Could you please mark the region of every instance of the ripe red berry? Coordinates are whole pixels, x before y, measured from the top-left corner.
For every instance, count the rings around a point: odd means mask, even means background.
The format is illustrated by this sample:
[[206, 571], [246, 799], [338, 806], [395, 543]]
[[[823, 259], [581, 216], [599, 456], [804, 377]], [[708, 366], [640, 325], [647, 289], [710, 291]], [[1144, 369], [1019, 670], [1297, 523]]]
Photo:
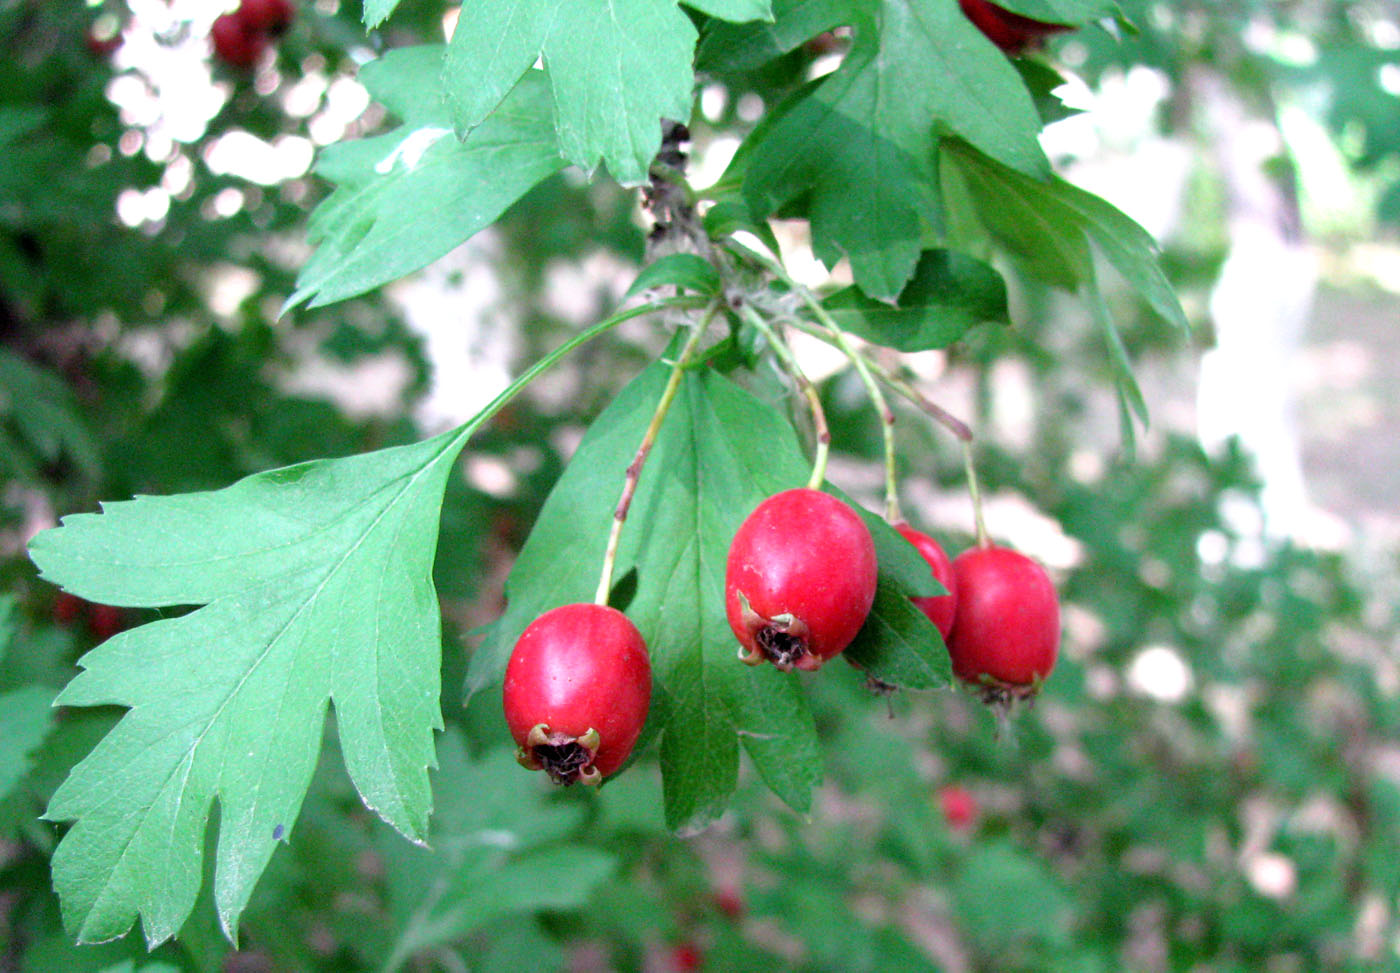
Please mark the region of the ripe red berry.
[[950, 560], [938, 541], [905, 523], [895, 524], [896, 529], [922, 556], [929, 565], [935, 579], [947, 590], [948, 594], [940, 596], [913, 597], [912, 601], [928, 616], [946, 642], [952, 627], [956, 605], [957, 587]]
[[124, 614], [122, 609], [111, 605], [92, 603], [88, 610], [88, 625], [93, 635], [100, 640], [105, 640], [126, 628]]
[[69, 592], [60, 591], [53, 601], [51, 608], [51, 617], [56, 624], [66, 627], [73, 624], [83, 613], [87, 604], [85, 600]]
[[1041, 21], [1012, 12], [986, 0], [959, 0], [962, 11], [991, 41], [1008, 54], [1017, 55], [1032, 47], [1043, 43], [1044, 39], [1052, 34], [1072, 30], [1072, 25]]
[[952, 563], [958, 592], [954, 623], [947, 643], [954, 671], [963, 680], [982, 688], [988, 701], [1005, 701], [1033, 696], [1055, 665], [1060, 634], [1058, 598], [1050, 578], [1038, 563], [1013, 549], [980, 546], [961, 553]]
[[729, 548], [726, 576], [726, 613], [730, 626], [743, 648], [739, 657], [748, 664], [759, 664], [766, 660], [783, 670], [814, 670], [847, 647], [863, 624], [873, 603], [878, 569], [873, 541], [866, 525], [845, 502], [817, 490], [802, 488], [781, 492], [762, 502], [739, 528]]
[[254, 67], [267, 48], [267, 36], [263, 31], [251, 28], [235, 13], [226, 13], [217, 18], [212, 26], [210, 35], [215, 55], [229, 66], [241, 69], [248, 69]]
[[613, 772], [627, 759], [646, 720], [651, 691], [651, 668], [646, 646], [638, 630], [621, 612], [603, 605], [582, 603], [561, 606], [544, 613], [527, 627], [515, 645], [507, 667], [504, 686], [504, 710], [508, 727], [519, 748], [517, 756], [525, 767], [545, 770], [557, 784], [596, 783]]
[[281, 34], [289, 27], [295, 16], [295, 8], [290, 0], [243, 0], [236, 13], [247, 29], [261, 31], [274, 36]]
[[979, 808], [975, 797], [965, 788], [958, 785], [949, 785], [942, 788], [938, 793], [940, 807], [947, 825], [954, 830], [959, 831], [969, 829], [977, 817]]

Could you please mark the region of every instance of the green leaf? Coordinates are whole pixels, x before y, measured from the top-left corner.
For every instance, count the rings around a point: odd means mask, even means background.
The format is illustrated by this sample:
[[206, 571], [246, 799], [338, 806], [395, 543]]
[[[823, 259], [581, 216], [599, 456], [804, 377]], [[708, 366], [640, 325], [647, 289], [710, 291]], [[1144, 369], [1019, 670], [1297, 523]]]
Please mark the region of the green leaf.
[[1049, 23], [1080, 25], [1118, 13], [1118, 4], [1112, 0], [998, 0], [998, 5], [1010, 11], [1034, 19]]
[[401, 0], [364, 0], [363, 23], [369, 28], [373, 28], [384, 22], [398, 5]]
[[431, 801], [426, 770], [433, 762], [433, 730], [439, 727], [440, 622], [430, 577], [445, 479], [465, 437], [460, 429], [419, 444], [343, 459], [317, 461], [250, 476], [222, 490], [106, 504], [102, 513], [71, 516], [33, 539], [29, 552], [45, 578], [93, 601], [124, 606], [204, 606], [118, 634], [79, 660], [84, 670], [58, 696], [62, 706], [128, 706], [118, 725], [64, 780], [45, 811], [49, 820], [74, 821], [54, 855], [53, 874], [68, 926], [81, 941], [102, 941], [124, 934], [139, 915], [151, 946], [175, 935], [189, 914], [199, 887], [206, 823], [214, 798], [221, 804], [213, 895], [225, 933], [235, 941], [238, 919], [276, 843], [292, 829], [319, 751], [328, 702], [333, 704], [345, 764], [365, 804], [412, 840], [423, 840]]
[[34, 685], [24, 687], [0, 694], [0, 740], [4, 740], [4, 746], [0, 748], [0, 800], [6, 798], [29, 772], [31, 765], [31, 755], [39, 748], [52, 724], [54, 691], [46, 687]]
[[903, 590], [884, 579], [877, 588], [875, 604], [866, 623], [844, 654], [869, 675], [891, 685], [911, 690], [927, 690], [943, 688], [953, 683], [950, 657], [939, 631]]
[[[663, 0], [480, 0], [456, 28], [447, 55], [444, 77], [457, 130], [468, 133], [491, 118], [519, 80], [541, 56], [553, 91], [558, 151], [569, 161], [590, 172], [603, 160], [614, 178], [627, 187], [642, 184], [661, 142], [661, 119], [685, 122], [690, 116], [694, 78], [691, 65], [697, 33], [689, 18], [673, 3]], [[762, 5], [742, 3], [744, 9]]]
[[[848, 22], [851, 17], [851, 0], [777, 0], [773, 3], [770, 23], [713, 22], [707, 25], [697, 48], [696, 61], [698, 69], [715, 74], [754, 71], [774, 59], [789, 52], [818, 34]], [[747, 18], [754, 22], [761, 18]]]
[[649, 289], [668, 286], [691, 290], [701, 295], [708, 296], [718, 293], [721, 286], [721, 280], [718, 272], [712, 264], [695, 254], [683, 253], [673, 253], [662, 257], [643, 268], [627, 291], [626, 297], [631, 297]]
[[[7, 350], [0, 349], [0, 421], [9, 424], [34, 457], [44, 462], [53, 462], [64, 456], [70, 458], [84, 474], [93, 475], [98, 471], [97, 449], [83, 420], [76, 401], [67, 385], [55, 375], [37, 367]], [[0, 472], [16, 477], [28, 464], [23, 461], [24, 450], [15, 443], [16, 459], [7, 463], [0, 453]]]
[[444, 106], [434, 92], [404, 79], [436, 77], [443, 47], [425, 46], [390, 53], [379, 70], [366, 72], [365, 81], [375, 95], [386, 98], [411, 120], [390, 134], [329, 146], [318, 161], [317, 172], [338, 186], [310, 217], [307, 239], [319, 247], [301, 271], [287, 309], [306, 301], [312, 308], [360, 294], [424, 267], [489, 225], [536, 184], [565, 165], [556, 148], [548, 88], [540, 71], [524, 76], [490, 118], [462, 139], [455, 138]]
[[982, 262], [946, 249], [925, 251], [913, 276], [893, 306], [864, 296], [857, 287], [846, 287], [822, 301], [841, 326], [873, 342], [907, 352], [946, 347], [960, 338], [969, 328], [983, 321], [1008, 321], [1005, 283], [995, 270]]
[[964, 182], [967, 199], [989, 237], [1013, 255], [1029, 273], [1047, 283], [1074, 290], [1090, 282], [1094, 274], [1093, 254], [1100, 253], [1162, 321], [1187, 333], [1189, 324], [1159, 261], [1157, 246], [1149, 233], [1108, 202], [1055, 176], [1045, 180], [1028, 177], [962, 144], [952, 142], [946, 155], [952, 164], [950, 175]]
[[893, 300], [913, 274], [926, 237], [942, 235], [934, 160], [936, 139], [945, 133], [960, 136], [1007, 165], [1041, 178], [1051, 171], [1038, 142], [1040, 119], [1020, 75], [952, 3], [935, 0], [873, 0], [859, 5], [852, 18], [857, 37], [842, 66], [761, 133], [749, 161], [743, 190], [757, 212], [770, 213], [789, 202], [807, 196], [815, 253], [829, 265], [848, 256], [857, 285], [872, 298]]
[[439, 748], [440, 768], [436, 776], [435, 797], [441, 811], [435, 820], [430, 850], [393, 842], [380, 843], [389, 876], [390, 911], [398, 934], [383, 968], [396, 969], [417, 953], [461, 939], [503, 917], [522, 912], [579, 908], [616, 867], [615, 856], [601, 850], [573, 844], [558, 844], [576, 832], [585, 820], [581, 806], [549, 801], [550, 788], [539, 776], [524, 772], [506, 749], [497, 750], [476, 761], [469, 757], [458, 732], [443, 735]]

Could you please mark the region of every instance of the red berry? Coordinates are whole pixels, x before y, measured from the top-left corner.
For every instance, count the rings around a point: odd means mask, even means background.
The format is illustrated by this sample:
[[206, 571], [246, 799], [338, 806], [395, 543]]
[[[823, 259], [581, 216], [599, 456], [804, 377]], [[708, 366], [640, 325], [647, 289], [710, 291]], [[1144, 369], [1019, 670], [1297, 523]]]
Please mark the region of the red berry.
[[100, 640], [105, 640], [126, 628], [123, 610], [111, 605], [93, 603], [88, 609], [88, 625], [94, 636]]
[[1033, 696], [1055, 665], [1060, 634], [1058, 598], [1050, 578], [1037, 562], [1011, 549], [982, 546], [963, 552], [952, 563], [958, 591], [954, 625], [947, 642], [954, 672], [965, 681], [983, 688], [989, 701]]
[[978, 805], [974, 796], [966, 789], [958, 785], [950, 785], [941, 789], [938, 794], [940, 806], [946, 822], [951, 829], [960, 831], [970, 828], [978, 814]]
[[225, 63], [235, 68], [246, 69], [254, 67], [267, 47], [267, 36], [262, 31], [250, 28], [237, 14], [227, 13], [217, 18], [212, 26], [210, 35], [215, 55]]
[[1017, 55], [1043, 42], [1046, 37], [1055, 33], [1073, 30], [1072, 25], [1040, 21], [1012, 12], [986, 0], [959, 0], [962, 11], [991, 41], [1008, 54]]
[[742, 895], [739, 890], [731, 886], [726, 886], [716, 889], [713, 898], [714, 902], [719, 911], [729, 918], [735, 920], [742, 918], [746, 911], [746, 906]]
[[63, 626], [68, 626], [75, 622], [83, 613], [86, 606], [84, 599], [65, 591], [60, 591], [54, 600], [51, 607], [51, 617], [56, 624]]
[[582, 603], [561, 606], [544, 613], [527, 627], [515, 645], [507, 667], [504, 686], [504, 710], [508, 727], [519, 748], [517, 756], [526, 767], [545, 770], [557, 784], [596, 783], [613, 772], [627, 759], [646, 720], [651, 692], [651, 671], [647, 648], [638, 630], [621, 612], [603, 605]]
[[247, 29], [265, 32], [275, 36], [285, 31], [291, 24], [295, 16], [295, 8], [290, 0], [243, 0], [236, 13]]
[[697, 944], [687, 941], [673, 947], [671, 953], [671, 968], [682, 973], [689, 973], [700, 968], [703, 957], [702, 952]]
[[121, 33], [101, 34], [94, 28], [85, 35], [85, 46], [92, 55], [100, 59], [105, 59], [114, 53], [122, 44]]
[[847, 647], [862, 626], [873, 604], [877, 575], [876, 553], [870, 532], [858, 515], [843, 501], [814, 489], [800, 488], [779, 493], [762, 502], [739, 528], [729, 548], [726, 576], [726, 612], [730, 626], [743, 648], [739, 657], [750, 665], [770, 661], [781, 670], [814, 670]]
[[957, 587], [950, 560], [936, 540], [905, 523], [895, 524], [897, 531], [915, 547], [929, 565], [934, 577], [949, 593], [941, 596], [913, 597], [912, 601], [929, 617], [946, 642], [952, 627], [956, 603]]

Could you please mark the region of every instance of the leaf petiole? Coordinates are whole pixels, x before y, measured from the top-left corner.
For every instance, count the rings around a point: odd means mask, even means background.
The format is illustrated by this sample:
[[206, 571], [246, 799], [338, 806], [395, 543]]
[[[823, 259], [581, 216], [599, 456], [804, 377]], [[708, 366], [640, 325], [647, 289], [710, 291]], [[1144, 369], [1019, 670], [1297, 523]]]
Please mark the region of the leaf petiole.
[[648, 314], [666, 310], [687, 310], [704, 306], [705, 300], [692, 296], [660, 299], [620, 311], [576, 334], [537, 360], [460, 428], [457, 436], [453, 438], [448, 448], [458, 447], [481, 426], [495, 415], [532, 382], [577, 348], [596, 337], [628, 320]]
[[675, 361], [669, 378], [635, 455], [626, 471], [622, 492], [614, 512], [595, 598], [595, 603], [606, 606], [611, 590], [616, 557], [622, 529], [644, 465], [654, 443], [662, 423], [677, 393], [684, 371], [720, 306], [718, 302], [711, 302], [701, 320], [691, 325], [692, 330]]

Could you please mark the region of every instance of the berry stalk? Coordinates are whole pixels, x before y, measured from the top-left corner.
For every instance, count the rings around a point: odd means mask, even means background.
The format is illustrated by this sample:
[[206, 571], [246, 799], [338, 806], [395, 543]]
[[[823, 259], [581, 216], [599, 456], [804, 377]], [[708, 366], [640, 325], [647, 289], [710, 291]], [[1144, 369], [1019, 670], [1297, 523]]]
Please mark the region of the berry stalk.
[[692, 330], [675, 361], [668, 381], [636, 453], [625, 474], [623, 489], [614, 513], [594, 601], [600, 605], [607, 606], [622, 527], [625, 522], [644, 465], [676, 394], [686, 365], [693, 355], [703, 335], [718, 310], [719, 304], [711, 304], [700, 321], [692, 325]]
[[884, 445], [885, 482], [886, 490], [885, 519], [891, 523], [903, 521], [897, 494], [896, 451], [894, 436], [895, 417], [871, 371], [868, 361], [852, 343], [844, 331], [811, 291], [793, 279], [779, 261], [733, 243], [742, 256], [759, 263], [785, 284], [804, 303], [818, 323], [829, 335], [831, 340], [846, 356], [855, 368], [881, 420]]
[[992, 546], [986, 527], [983, 515], [982, 499], [973, 456], [972, 443], [970, 438], [962, 441], [963, 454], [968, 486], [974, 513], [975, 532], [977, 547], [985, 549]]
[[807, 485], [808, 489], [819, 489], [825, 478], [831, 438], [825, 414], [815, 387], [801, 369], [788, 345], [763, 316], [746, 305], [744, 311], [744, 318], [766, 338], [782, 364], [807, 400], [811, 412], [816, 434], [816, 450], [812, 471]]

